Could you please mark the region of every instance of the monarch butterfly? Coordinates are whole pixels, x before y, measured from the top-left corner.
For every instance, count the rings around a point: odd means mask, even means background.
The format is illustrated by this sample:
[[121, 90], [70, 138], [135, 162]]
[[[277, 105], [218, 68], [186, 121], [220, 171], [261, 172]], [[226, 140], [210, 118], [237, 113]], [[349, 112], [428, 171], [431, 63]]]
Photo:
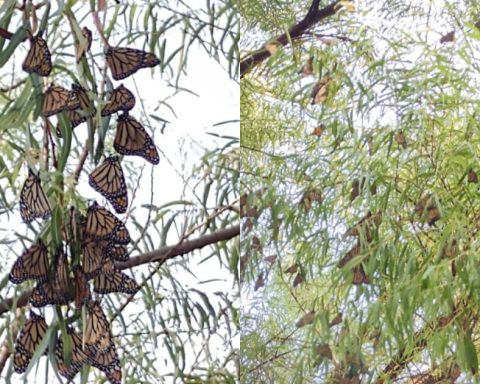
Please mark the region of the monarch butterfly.
[[108, 321], [98, 301], [90, 301], [87, 306], [88, 312], [85, 334], [84, 337], [85, 343], [89, 348], [98, 344], [106, 332], [110, 333], [110, 326]]
[[27, 223], [36, 218], [47, 218], [51, 212], [50, 204], [41, 186], [39, 174], [36, 174], [29, 168], [29, 175], [24, 184], [20, 196], [20, 213], [23, 221]]
[[22, 65], [23, 70], [28, 73], [32, 73], [34, 72], [41, 76], [48, 76], [52, 70], [51, 55], [46, 42], [41, 36], [41, 32], [35, 37], [31, 37], [30, 40], [31, 45], [26, 57]]
[[100, 206], [95, 201], [88, 209], [84, 232], [86, 236], [91, 236], [94, 240], [110, 239], [121, 244], [128, 244], [131, 240], [128, 230], [122, 222], [118, 218], [105, 208]]
[[131, 75], [139, 70], [140, 68], [153, 67], [160, 63], [159, 59], [153, 54], [141, 50], [130, 48], [123, 48], [109, 47], [105, 54], [106, 56], [107, 63], [112, 73], [113, 78], [116, 80], [121, 80]]
[[76, 97], [74, 93], [60, 86], [56, 86], [52, 84], [45, 92], [44, 96], [43, 107], [43, 116], [48, 117], [58, 113], [67, 109], [77, 109], [80, 105], [80, 101]]
[[110, 242], [106, 240], [95, 240], [87, 236], [82, 243], [82, 269], [83, 273], [88, 280], [95, 276], [99, 273], [103, 263], [105, 255], [106, 255], [110, 246]]
[[140, 156], [153, 164], [159, 164], [159, 156], [157, 150], [153, 141], [144, 128], [138, 121], [128, 115], [128, 111], [119, 116], [117, 123], [116, 135], [114, 141], [114, 147], [117, 152], [123, 155], [129, 155]]
[[87, 353], [87, 350], [82, 348], [82, 336], [74, 331], [71, 327], [67, 327], [67, 337], [71, 337], [72, 347], [71, 351], [72, 353], [70, 364], [69, 366], [65, 363], [63, 342], [61, 338], [58, 338], [56, 343], [55, 354], [57, 367], [60, 374], [70, 380], [79, 372], [82, 366], [90, 361], [90, 357]]
[[116, 244], [112, 244], [107, 251], [107, 255], [113, 260], [120, 261], [126, 261], [129, 259], [129, 255], [126, 247], [122, 245]]
[[108, 260], [102, 269], [102, 273], [94, 278], [94, 292], [102, 294], [106, 294], [116, 292], [131, 294], [135, 294], [140, 288], [136, 282], [131, 278], [125, 274], [115, 269], [112, 261]]
[[110, 156], [89, 175], [89, 182], [90, 186], [105, 197], [112, 205], [117, 213], [122, 213], [126, 212], [128, 204], [128, 196], [123, 172], [121, 165], [117, 156]]
[[122, 85], [114, 89], [110, 97], [109, 101], [102, 110], [101, 113], [102, 116], [107, 116], [119, 111], [129, 111], [135, 106], [136, 100], [132, 92]]
[[25, 372], [26, 369], [38, 345], [43, 338], [47, 329], [47, 325], [43, 317], [34, 313], [35, 312], [30, 311], [30, 318], [25, 323], [16, 341], [15, 350], [13, 359], [14, 368], [15, 372], [20, 373]]
[[85, 39], [87, 44], [85, 45], [83, 42], [79, 42], [77, 49], [76, 58], [78, 64], [85, 55], [86, 51], [89, 51], [91, 47], [92, 41], [92, 33], [87, 27], [83, 27], [82, 30], [82, 34]]
[[34, 279], [40, 281], [44, 281], [47, 279], [48, 267], [48, 257], [47, 248], [41, 240], [38, 240], [38, 242], [25, 251], [16, 261], [13, 266], [9, 275], [9, 279], [12, 283], [17, 284], [21, 283], [29, 279]]

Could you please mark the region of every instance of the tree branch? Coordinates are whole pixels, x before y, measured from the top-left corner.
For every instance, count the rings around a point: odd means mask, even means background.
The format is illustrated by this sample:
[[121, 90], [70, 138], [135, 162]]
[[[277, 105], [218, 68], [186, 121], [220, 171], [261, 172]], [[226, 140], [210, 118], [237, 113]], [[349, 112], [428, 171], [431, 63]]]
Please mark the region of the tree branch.
[[438, 318], [437, 323], [433, 325], [428, 325], [416, 332], [413, 337], [414, 343], [413, 348], [409, 349], [408, 352], [403, 348], [398, 351], [396, 356], [386, 365], [380, 378], [374, 384], [383, 384], [388, 381], [391, 382], [395, 381], [399, 374], [416, 354], [427, 346], [428, 342], [428, 338], [431, 334], [439, 331], [451, 323], [459, 314], [461, 310], [465, 309], [464, 303], [457, 304], [449, 315]]
[[[123, 262], [116, 262], [115, 265], [117, 269], [121, 270], [130, 268], [144, 264], [155, 262], [162, 264], [168, 260], [175, 257], [184, 255], [195, 250], [200, 249], [208, 245], [234, 238], [240, 234], [240, 225], [235, 225], [201, 237], [193, 240], [187, 241], [171, 246], [166, 246], [150, 252], [131, 258], [127, 261]], [[14, 305], [18, 308], [26, 305], [31, 294], [31, 290], [22, 292], [19, 296], [0, 301], [0, 315], [10, 310]]]
[[[341, 7], [338, 5], [339, 1], [335, 1], [322, 9], [318, 9], [320, 0], [313, 0], [313, 1], [305, 17], [299, 22], [289, 29], [289, 32], [281, 35], [273, 40], [284, 46], [288, 45], [290, 41], [298, 38], [307, 32], [312, 27], [320, 21], [335, 14]], [[269, 51], [265, 48], [263, 48], [248, 55], [248, 56], [241, 60], [240, 65], [240, 74], [242, 78], [245, 75], [254, 67], [262, 62], [270, 56]]]

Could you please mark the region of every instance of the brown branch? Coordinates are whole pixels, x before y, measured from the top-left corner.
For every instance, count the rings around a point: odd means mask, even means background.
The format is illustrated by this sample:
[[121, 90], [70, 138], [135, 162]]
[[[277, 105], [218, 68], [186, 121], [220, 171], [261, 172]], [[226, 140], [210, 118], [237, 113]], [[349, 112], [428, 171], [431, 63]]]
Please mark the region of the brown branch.
[[383, 384], [386, 382], [393, 382], [410, 361], [416, 354], [427, 346], [429, 335], [438, 331], [444, 328], [452, 322], [459, 314], [462, 307], [465, 308], [463, 302], [458, 305], [457, 304], [449, 315], [438, 318], [437, 323], [432, 326], [427, 326], [421, 330], [416, 332], [413, 337], [414, 343], [413, 348], [409, 349], [408, 352], [403, 348], [399, 350], [397, 354], [384, 369], [382, 375], [376, 382], [376, 384]]
[[[314, 0], [311, 5], [305, 17], [299, 22], [289, 29], [289, 32], [281, 35], [272, 41], [278, 42], [283, 46], [288, 45], [290, 41], [297, 39], [306, 33], [316, 24], [326, 18], [333, 15], [341, 8], [339, 5], [339, 1], [335, 1], [322, 9], [318, 9], [320, 0]], [[270, 56], [269, 52], [265, 47], [250, 54], [241, 60], [240, 65], [240, 74], [242, 78], [245, 75], [254, 67], [262, 62]]]
[[[175, 257], [184, 255], [195, 250], [200, 249], [208, 245], [234, 238], [240, 234], [240, 225], [235, 225], [195, 239], [171, 246], [166, 246], [158, 249], [129, 259], [128, 261], [115, 263], [116, 268], [121, 270], [144, 264], [155, 262], [162, 264], [168, 260]], [[18, 297], [8, 298], [0, 302], [0, 315], [10, 310], [16, 301], [16, 307], [22, 307], [26, 305], [31, 294], [31, 289], [21, 293]]]
[[84, 166], [86, 160], [88, 155], [89, 150], [88, 147], [88, 139], [82, 150], [82, 152], [79, 159], [79, 162], [76, 168], [74, 173], [74, 177], [75, 183], [77, 183]]

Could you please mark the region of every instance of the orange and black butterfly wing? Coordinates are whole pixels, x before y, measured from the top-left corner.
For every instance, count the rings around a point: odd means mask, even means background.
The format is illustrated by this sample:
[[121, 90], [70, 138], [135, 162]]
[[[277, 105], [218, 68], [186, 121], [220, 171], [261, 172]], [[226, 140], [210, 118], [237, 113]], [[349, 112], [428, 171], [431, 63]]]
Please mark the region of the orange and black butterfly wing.
[[129, 259], [129, 255], [126, 247], [122, 245], [118, 244], [113, 244], [108, 248], [107, 253], [108, 257], [112, 259], [112, 260], [121, 261], [126, 261]]
[[146, 51], [143, 60], [142, 67], [153, 67], [159, 64], [160, 64], [160, 60], [152, 53], [148, 53]]
[[50, 204], [41, 186], [40, 178], [29, 168], [29, 175], [25, 182], [20, 195], [20, 213], [23, 221], [27, 223], [36, 218], [47, 218], [51, 212]]
[[136, 282], [131, 278], [125, 274], [116, 270], [111, 271], [113, 272], [99, 274], [94, 280], [94, 292], [102, 294], [107, 294], [115, 292], [131, 294], [135, 294], [140, 288]]
[[118, 157], [114, 156], [110, 156], [89, 175], [89, 185], [93, 188], [108, 200], [112, 205], [117, 213], [122, 213], [126, 212], [128, 204], [128, 196], [123, 172]]
[[121, 244], [128, 244], [131, 240], [128, 230], [122, 222], [114, 215], [111, 212], [94, 202], [88, 209], [84, 232], [86, 236], [90, 236], [96, 240], [105, 239], [112, 240]]
[[[84, 88], [79, 85], [74, 83], [72, 86], [72, 93], [74, 96], [71, 100], [67, 107], [70, 109], [75, 109], [77, 108], [83, 111], [85, 116], [91, 117], [95, 114], [96, 110], [87, 92]], [[75, 99], [78, 100], [78, 104], [75, 103]]]
[[44, 282], [38, 284], [32, 291], [29, 301], [34, 307], [42, 307], [48, 305], [65, 305], [69, 303], [69, 298], [67, 294], [60, 292], [56, 289], [48, 282]]
[[67, 333], [71, 339], [72, 345], [72, 354], [70, 363], [69, 367], [66, 363], [64, 357], [64, 353], [63, 342], [61, 338], [57, 338], [56, 344], [55, 353], [57, 368], [60, 374], [65, 377], [69, 380], [72, 380], [74, 377], [80, 370], [83, 365], [90, 362], [90, 357], [87, 353], [87, 350], [82, 348], [82, 336], [74, 331], [71, 327], [67, 327]]
[[130, 48], [121, 48], [109, 47], [106, 54], [107, 63], [112, 73], [113, 78], [116, 80], [124, 79], [142, 68], [157, 66], [160, 62], [154, 54], [145, 52], [141, 50]]
[[88, 311], [86, 327], [85, 332], [85, 343], [87, 347], [96, 346], [102, 339], [103, 335], [110, 332], [110, 326], [108, 321], [98, 301], [91, 301], [87, 307]]
[[51, 85], [47, 90], [44, 95], [43, 106], [43, 116], [48, 117], [58, 113], [66, 109], [73, 109], [78, 108], [80, 103], [73, 93], [69, 91], [62, 87]]
[[106, 53], [107, 64], [109, 67], [113, 77], [116, 80], [120, 80], [125, 78], [129, 76], [137, 71], [142, 68], [144, 57], [144, 52], [140, 50], [129, 48], [119, 48], [109, 47]]
[[47, 325], [43, 317], [32, 312], [30, 312], [30, 318], [25, 323], [21, 331], [16, 340], [14, 356], [14, 370], [18, 373], [25, 372], [32, 357], [37, 347], [45, 335], [47, 329]]
[[35, 72], [41, 76], [48, 76], [52, 69], [51, 59], [51, 55], [46, 42], [40, 35], [30, 38], [30, 43], [31, 45], [26, 57], [22, 65], [22, 69], [27, 72], [31, 73]]
[[111, 338], [110, 332], [105, 332], [102, 336], [92, 350], [90, 359], [93, 366], [105, 373], [110, 383], [121, 383], [121, 369], [117, 352], [114, 344]]
[[125, 113], [119, 116], [117, 124], [116, 135], [114, 141], [114, 147], [117, 152], [123, 155], [128, 155], [139, 156], [153, 164], [159, 164], [159, 156], [155, 144], [142, 125], [136, 120], [128, 115], [128, 113]]
[[48, 255], [46, 247], [40, 239], [38, 243], [33, 245], [18, 258], [14, 264], [9, 275], [10, 281], [15, 284], [18, 284], [28, 279], [34, 279], [40, 281], [44, 281], [47, 279], [48, 269]]
[[99, 273], [103, 263], [106, 254], [110, 246], [109, 242], [105, 240], [95, 240], [88, 237], [84, 239], [82, 246], [82, 269], [83, 273], [87, 279], [91, 279]]
[[131, 110], [135, 105], [136, 101], [134, 96], [132, 92], [122, 85], [121, 85], [115, 89], [114, 89], [110, 97], [109, 101], [102, 110], [101, 113], [102, 116], [107, 116], [119, 111], [123, 111], [125, 112]]

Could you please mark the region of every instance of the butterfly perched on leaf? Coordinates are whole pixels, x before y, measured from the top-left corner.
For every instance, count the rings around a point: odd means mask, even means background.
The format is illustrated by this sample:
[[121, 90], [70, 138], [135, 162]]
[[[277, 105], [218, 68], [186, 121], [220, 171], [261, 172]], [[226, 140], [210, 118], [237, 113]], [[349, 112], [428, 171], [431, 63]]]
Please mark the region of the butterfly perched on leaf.
[[95, 202], [93, 202], [88, 209], [84, 230], [84, 235], [89, 236], [96, 240], [108, 239], [121, 244], [128, 244], [131, 240], [129, 233], [123, 222], [119, 220], [116, 216], [106, 209]]
[[76, 98], [74, 93], [60, 86], [57, 86], [52, 84], [45, 92], [44, 96], [42, 113], [44, 117], [48, 117], [61, 112], [65, 110], [73, 110], [79, 108], [81, 102]]
[[25, 372], [34, 353], [46, 333], [47, 327], [44, 317], [38, 315], [31, 311], [30, 313], [30, 317], [25, 323], [16, 340], [15, 349], [13, 356], [13, 363], [15, 372], [20, 373]]
[[117, 213], [122, 213], [126, 212], [128, 204], [128, 195], [123, 171], [118, 156], [110, 156], [89, 175], [89, 182], [90, 186], [105, 197], [112, 205]]
[[133, 74], [142, 68], [153, 67], [159, 64], [160, 60], [153, 54], [141, 50], [130, 48], [109, 47], [105, 54], [108, 66], [115, 80], [121, 80]]
[[123, 155], [127, 155], [140, 156], [154, 165], [159, 163], [159, 156], [155, 145], [152, 139], [141, 124], [126, 112], [118, 117], [116, 133], [114, 141], [114, 147], [117, 152]]
[[131, 110], [135, 105], [136, 101], [133, 93], [122, 84], [113, 90], [111, 94], [108, 102], [102, 110], [101, 113], [102, 116], [107, 116], [119, 111], [123, 111], [125, 112]]
[[44, 219], [50, 216], [51, 208], [48, 200], [42, 188], [39, 174], [36, 174], [29, 168], [29, 175], [24, 184], [20, 194], [20, 213], [23, 221], [27, 223], [36, 218], [40, 218]]
[[38, 242], [25, 251], [16, 261], [13, 266], [9, 275], [9, 278], [12, 283], [18, 284], [30, 279], [41, 281], [45, 281], [47, 279], [48, 269], [48, 253], [45, 244], [39, 239]]
[[45, 40], [41, 36], [41, 32], [36, 36], [30, 38], [30, 48], [24, 61], [22, 65], [23, 70], [29, 73], [36, 73], [41, 76], [48, 76], [51, 72], [52, 69], [51, 56], [49, 49]]

